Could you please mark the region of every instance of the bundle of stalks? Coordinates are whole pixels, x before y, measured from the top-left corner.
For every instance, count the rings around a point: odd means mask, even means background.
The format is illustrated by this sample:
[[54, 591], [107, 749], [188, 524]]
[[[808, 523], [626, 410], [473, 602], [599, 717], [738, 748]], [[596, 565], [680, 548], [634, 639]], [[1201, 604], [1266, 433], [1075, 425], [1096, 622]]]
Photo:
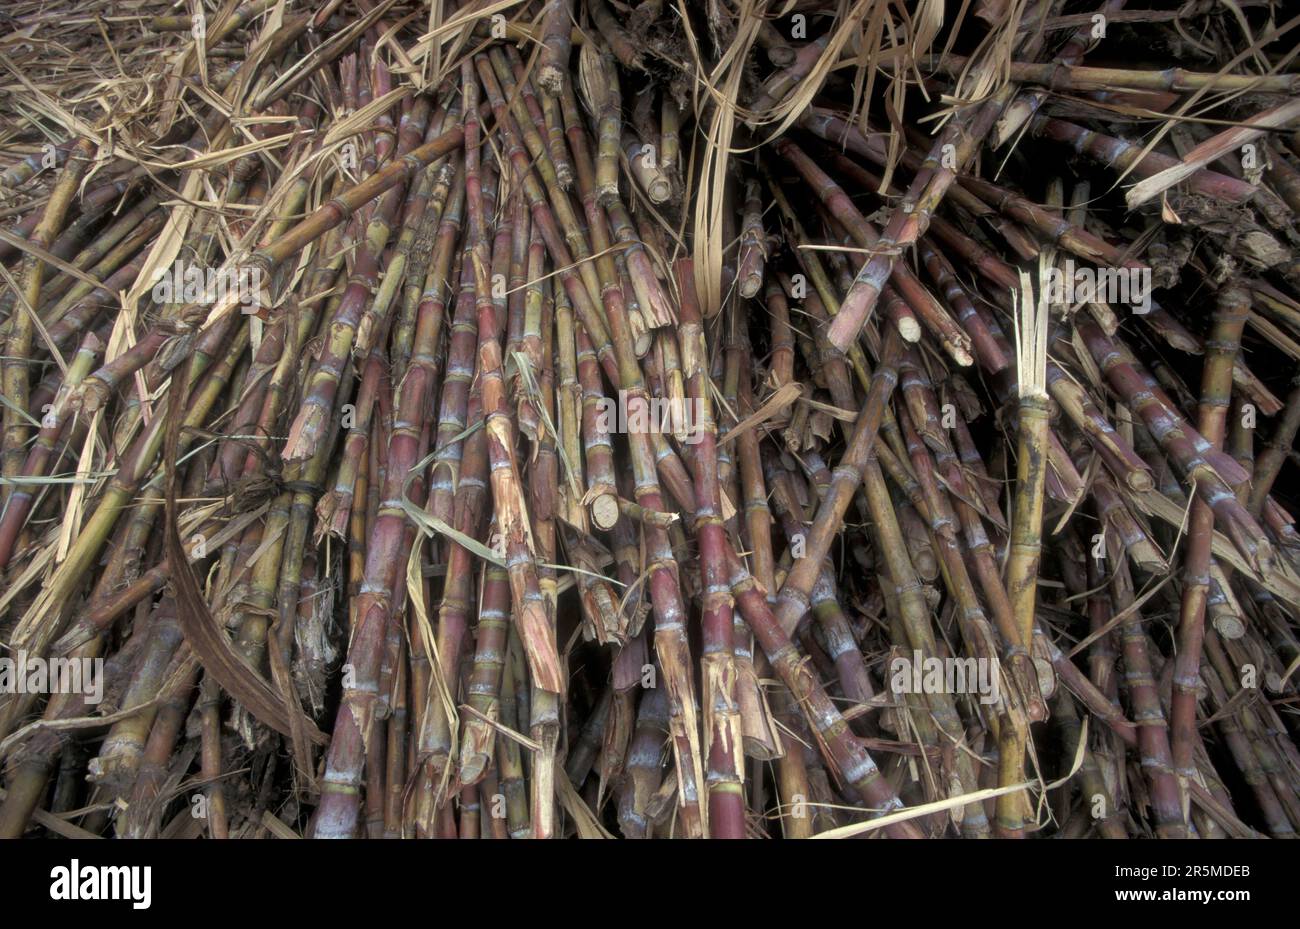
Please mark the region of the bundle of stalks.
[[882, 2], [683, 4], [605, 0], [208, 2], [191, 17], [149, 0], [124, 17], [67, 16], [74, 3], [11, 3], [0, 48], [0, 364], [0, 836], [558, 838], [1295, 836], [1300, 819], [1300, 537], [1294, 527], [1300, 360], [1300, 150], [1295, 30], [1252, 3], [1224, 17], [1213, 3], [1124, 12], [1122, 4]]

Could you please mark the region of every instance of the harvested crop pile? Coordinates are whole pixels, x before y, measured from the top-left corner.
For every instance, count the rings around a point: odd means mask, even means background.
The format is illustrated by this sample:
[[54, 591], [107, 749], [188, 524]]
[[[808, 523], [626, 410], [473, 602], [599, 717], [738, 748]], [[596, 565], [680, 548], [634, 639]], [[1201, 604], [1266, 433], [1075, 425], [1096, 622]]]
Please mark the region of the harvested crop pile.
[[0, 380], [4, 420], [0, 517], [0, 835], [171, 837], [1293, 837], [1300, 826], [1300, 569], [1294, 440], [1300, 424], [1300, 94], [1300, 20], [1261, 0], [1148, 7], [1041, 0], [775, 2], [288, 0], [42, 2], [9, 3], [0, 45]]

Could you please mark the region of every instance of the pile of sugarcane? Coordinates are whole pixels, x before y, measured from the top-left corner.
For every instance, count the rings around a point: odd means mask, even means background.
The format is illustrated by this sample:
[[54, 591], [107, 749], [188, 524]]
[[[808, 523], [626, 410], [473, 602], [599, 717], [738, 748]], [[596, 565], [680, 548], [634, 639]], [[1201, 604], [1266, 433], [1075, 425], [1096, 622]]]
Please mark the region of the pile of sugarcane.
[[1300, 20], [1261, 0], [1124, 10], [1124, 2], [653, 0], [241, 0], [65, 4], [19, 0], [0, 15], [0, 395], [0, 836], [243, 837], [1294, 837], [1300, 825], [1300, 542], [1293, 521], [1300, 350]]

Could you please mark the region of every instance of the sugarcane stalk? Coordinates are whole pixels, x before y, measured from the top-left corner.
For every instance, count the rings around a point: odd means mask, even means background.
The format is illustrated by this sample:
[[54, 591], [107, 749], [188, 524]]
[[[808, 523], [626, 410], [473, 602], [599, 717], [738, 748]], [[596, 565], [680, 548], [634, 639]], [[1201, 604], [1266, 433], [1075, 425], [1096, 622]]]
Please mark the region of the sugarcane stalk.
[[[1006, 571], [1006, 587], [1022, 643], [1029, 644], [1033, 638], [1038, 581], [1046, 472], [1046, 455], [1048, 420], [1046, 380], [1047, 329], [1049, 322], [1049, 305], [1045, 294], [1037, 293], [1028, 275], [1022, 271], [1017, 326], [1017, 373], [1019, 405], [1016, 490]], [[1000, 740], [999, 787], [1009, 787], [1023, 779], [1024, 732], [1007, 727]], [[1022, 837], [1029, 798], [1013, 791], [998, 798], [998, 828], [1004, 836]], [[1044, 262], [1039, 264], [1038, 288], [1046, 286]]]
[[[407, 176], [403, 176], [399, 182], [386, 191], [365, 231], [365, 245], [357, 252], [351, 278], [330, 328], [330, 338], [316, 362], [300, 409], [292, 424], [282, 456], [286, 461], [309, 459], [322, 439], [321, 433], [337, 392], [339, 373], [351, 354], [362, 325], [364, 313], [378, 284], [380, 258], [387, 245], [398, 209], [404, 198]], [[394, 159], [402, 163], [415, 148], [415, 139], [422, 135], [428, 112], [427, 103], [403, 118], [404, 125]], [[376, 156], [380, 161], [387, 155], [386, 146], [376, 143]], [[391, 138], [384, 134], [379, 141], [391, 144]]]
[[[1047, 97], [1043, 91], [1031, 90], [1017, 96], [1010, 101], [993, 129], [993, 147], [999, 147], [1016, 135], [1027, 120], [1041, 108]], [[1054, 65], [1072, 66], [1077, 64], [1094, 44], [1092, 24], [1097, 21], [1094, 17], [1087, 26], [1081, 26], [1073, 32], [1055, 56]], [[1105, 0], [1098, 10], [1103, 22], [1121, 12], [1126, 4], [1126, 0]]]
[[[1076, 152], [1101, 164], [1140, 178], [1147, 178], [1178, 166], [1178, 160], [1155, 151], [1142, 154], [1142, 147], [1113, 136], [1081, 127], [1067, 121], [1036, 115], [1030, 122], [1030, 130], [1036, 135], [1067, 145]], [[1202, 168], [1180, 180], [1193, 192], [1238, 203], [1248, 201], [1254, 196], [1256, 188], [1242, 181], [1227, 175]]]
[[830, 490], [823, 499], [805, 540], [803, 557], [797, 559], [778, 592], [774, 613], [781, 628], [788, 637], [807, 610], [812, 587], [837, 533], [851, 500], [861, 481], [861, 471], [871, 451], [888, 401], [899, 378], [895, 366], [902, 353], [899, 341], [892, 331], [886, 336], [883, 356], [872, 377], [872, 386], [856, 421], [847, 447], [836, 469]]
[[570, 43], [570, 32], [573, 14], [571, 0], [546, 0], [543, 18], [542, 57], [538, 67], [538, 82], [543, 92], [553, 97], [558, 96], [569, 75]]
[[580, 76], [582, 90], [588, 106], [597, 116], [597, 148], [595, 158], [595, 191], [597, 199], [603, 203], [618, 196], [618, 173], [622, 131], [620, 114], [621, 100], [618, 80], [610, 57], [604, 55], [591, 45], [584, 45], [580, 52]]
[[[345, 688], [326, 762], [321, 801], [313, 833], [320, 838], [345, 838], [355, 835], [359, 826], [360, 808], [358, 793], [379, 693], [380, 666], [399, 570], [405, 562], [412, 540], [402, 499], [414, 496], [412, 503], [419, 504], [420, 498], [411, 491], [407, 475], [421, 458], [430, 436], [425, 417], [436, 373], [432, 340], [441, 326], [432, 313], [420, 314], [411, 362], [403, 380], [395, 389], [392, 405], [393, 423], [387, 444], [387, 471], [382, 481], [373, 482], [383, 492], [370, 532], [363, 568], [364, 584], [357, 597], [353, 633], [347, 654], [354, 671], [353, 687]], [[373, 235], [386, 239], [381, 208]], [[408, 153], [401, 161], [411, 162], [415, 153]], [[455, 131], [463, 140], [465, 130], [458, 127]]]
[[[733, 551], [728, 550], [728, 566], [732, 588], [738, 606], [768, 658], [804, 712], [808, 724], [819, 737], [819, 746], [837, 774], [877, 811], [885, 812], [901, 808], [901, 803], [896, 794], [803, 661], [752, 578], [743, 568]], [[920, 838], [920, 830], [909, 819], [884, 827], [892, 838]]]
[[519, 630], [535, 687], [548, 692], [563, 693], [564, 676], [539, 589], [530, 523], [514, 451], [515, 428], [510, 416], [507, 394], [502, 375], [501, 351], [488, 268], [487, 233], [478, 174], [479, 145], [478, 88], [471, 63], [461, 66], [466, 118], [466, 172], [468, 228], [475, 285], [475, 299], [478, 322], [478, 365], [488, 449], [494, 510], [499, 531], [503, 537], [513, 608], [513, 620]]
[[[23, 466], [22, 476], [38, 478], [45, 475], [59, 441], [68, 425], [72, 395], [104, 350], [104, 343], [93, 332], [87, 334], [72, 361], [58, 393], [41, 420], [41, 428]], [[12, 491], [0, 519], [0, 570], [8, 565], [17, 545], [19, 535], [35, 501], [37, 490], [19, 483]]]
[[458, 778], [463, 785], [475, 784], [483, 779], [495, 755], [496, 735], [488, 721], [498, 715], [498, 704], [509, 620], [509, 579], [505, 570], [495, 565], [485, 567], [486, 573], [479, 610], [473, 670], [466, 685], [468, 705], [481, 714], [467, 714], [462, 724], [462, 737]]
[[[642, 57], [634, 39], [621, 25], [611, 9], [603, 0], [591, 0], [587, 8], [593, 23], [613, 54], [625, 68], [636, 70], [642, 68]], [[584, 53], [592, 44], [588, 43], [583, 46]]]
[[1143, 179], [1126, 193], [1125, 198], [1129, 208], [1138, 206], [1185, 179], [1225, 153], [1239, 149], [1242, 145], [1260, 137], [1268, 130], [1289, 125], [1300, 118], [1300, 100], [1290, 100], [1276, 107], [1258, 113], [1243, 121], [1241, 125], [1230, 128], [1199, 144], [1178, 162]]
[[[1076, 318], [1076, 328], [1113, 388], [1142, 419], [1175, 465], [1192, 481], [1198, 496], [1210, 504], [1220, 528], [1250, 562], [1258, 567], [1264, 567], [1272, 561], [1272, 546], [1248, 512], [1237, 501], [1227, 481], [1239, 475], [1235, 461], [1218, 451], [1174, 410], [1163, 391], [1148, 388], [1155, 383], [1135, 366], [1135, 361], [1102, 333], [1093, 322]], [[1229, 477], [1220, 476], [1225, 469]]]
[[[881, 258], [886, 250], [902, 247], [919, 236], [923, 229], [907, 233], [910, 238], [908, 243], [892, 244], [887, 237], [896, 224], [893, 219], [884, 233], [878, 236], [840, 188], [793, 143], [783, 139], [776, 146], [778, 152], [795, 166], [817, 193], [819, 199], [852, 236], [860, 248], [867, 250], [872, 256], [862, 266], [840, 305], [839, 310], [827, 331], [827, 338], [833, 347], [842, 352], [848, 351], [860, 332], [868, 314], [882, 294], [889, 298], [884, 282], [892, 275], [900, 293], [904, 295], [911, 309], [916, 311], [939, 333], [945, 348], [959, 365], [971, 365], [970, 339], [946, 314], [905, 265], [894, 266], [892, 257]], [[900, 330], [908, 341], [917, 341], [921, 335], [914, 319], [910, 326], [900, 325]], [[865, 292], [862, 287], [875, 288], [869, 303], [862, 303], [858, 295]], [[869, 285], [861, 284], [869, 278], [880, 281]], [[901, 207], [894, 215], [903, 216], [905, 211]], [[853, 326], [852, 336], [846, 335]]]
[[[3, 476], [9, 479], [19, 474], [26, 456], [25, 446], [31, 428], [23, 413], [28, 407], [30, 375], [28, 358], [36, 331], [35, 316], [41, 304], [41, 295], [46, 263], [29, 255], [23, 263], [21, 301], [10, 324], [3, 365], [3, 391], [7, 400], [4, 411]], [[42, 248], [53, 240], [62, 228], [77, 188], [89, 166], [92, 144], [89, 139], [82, 139], [74, 146], [46, 204], [39, 223], [33, 230], [29, 239], [31, 245]], [[0, 494], [0, 499], [7, 503], [14, 489], [7, 485]]]
[[1114, 605], [1123, 610], [1132, 610], [1121, 632], [1125, 665], [1125, 685], [1128, 690], [1133, 717], [1137, 726], [1142, 768], [1149, 781], [1158, 833], [1163, 837], [1180, 837], [1185, 835], [1179, 787], [1175, 773], [1169, 743], [1169, 732], [1157, 690], [1141, 614], [1134, 606], [1131, 576], [1126, 562], [1119, 560], [1111, 579], [1111, 588]]
[[726, 573], [724, 550], [727, 544], [721, 509], [717, 454], [717, 425], [714, 417], [707, 363], [704, 324], [694, 293], [694, 270], [688, 258], [676, 263], [676, 278], [681, 297], [679, 312], [682, 323], [679, 338], [692, 413], [693, 473], [695, 492], [695, 532], [700, 548], [703, 600], [701, 624], [703, 639], [702, 661], [705, 740], [709, 743], [706, 782], [708, 797], [707, 835], [716, 838], [743, 838], [745, 834], [743, 766], [740, 762], [742, 734], [739, 711], [735, 701], [736, 681], [731, 592]]
[[625, 127], [621, 139], [621, 149], [633, 178], [652, 203], [659, 204], [667, 202], [672, 194], [672, 184], [658, 160], [655, 146], [651, 143], [644, 143]]
[[[1187, 550], [1184, 559], [1183, 593], [1180, 610], [1170, 718], [1174, 767], [1180, 777], [1194, 776], [1193, 753], [1193, 736], [1196, 723], [1196, 705], [1200, 683], [1199, 676], [1209, 578], [1211, 546], [1215, 512], [1199, 495], [1190, 509]], [[1211, 446], [1221, 446], [1226, 434], [1226, 419], [1231, 397], [1231, 372], [1249, 310], [1249, 293], [1244, 287], [1230, 285], [1220, 291], [1206, 350], [1197, 428]]]
[[1287, 456], [1287, 452], [1294, 444], [1296, 434], [1300, 431], [1300, 379], [1292, 379], [1292, 390], [1287, 399], [1283, 414], [1279, 419], [1269, 439], [1264, 441], [1264, 447], [1255, 460], [1253, 471], [1250, 476], [1250, 489], [1246, 504], [1248, 511], [1258, 518]]

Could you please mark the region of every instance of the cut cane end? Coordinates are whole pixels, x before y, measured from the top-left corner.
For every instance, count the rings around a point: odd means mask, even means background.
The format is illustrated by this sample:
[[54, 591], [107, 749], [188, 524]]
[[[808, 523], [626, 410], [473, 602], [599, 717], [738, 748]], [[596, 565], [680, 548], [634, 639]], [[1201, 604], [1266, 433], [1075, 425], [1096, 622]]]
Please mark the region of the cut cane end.
[[1214, 629], [1224, 638], [1230, 640], [1236, 640], [1244, 637], [1246, 630], [1245, 625], [1238, 616], [1222, 615], [1214, 617], [1213, 621]]
[[647, 195], [653, 204], [661, 204], [670, 200], [672, 195], [672, 186], [667, 178], [657, 178], [649, 182], [647, 189]]
[[589, 510], [592, 522], [598, 528], [604, 530], [612, 529], [617, 523], [619, 516], [619, 510], [617, 498], [611, 494], [601, 494], [590, 502]]
[[553, 65], [543, 65], [539, 68], [538, 77], [538, 85], [543, 92], [554, 97], [558, 97], [563, 93], [565, 74], [563, 70]]
[[920, 325], [914, 318], [904, 317], [897, 320], [897, 329], [904, 340], [910, 343], [914, 343], [919, 342], [922, 332]]
[[1154, 480], [1149, 472], [1142, 470], [1134, 470], [1125, 475], [1125, 482], [1134, 492], [1145, 493], [1153, 490], [1155, 486]]

